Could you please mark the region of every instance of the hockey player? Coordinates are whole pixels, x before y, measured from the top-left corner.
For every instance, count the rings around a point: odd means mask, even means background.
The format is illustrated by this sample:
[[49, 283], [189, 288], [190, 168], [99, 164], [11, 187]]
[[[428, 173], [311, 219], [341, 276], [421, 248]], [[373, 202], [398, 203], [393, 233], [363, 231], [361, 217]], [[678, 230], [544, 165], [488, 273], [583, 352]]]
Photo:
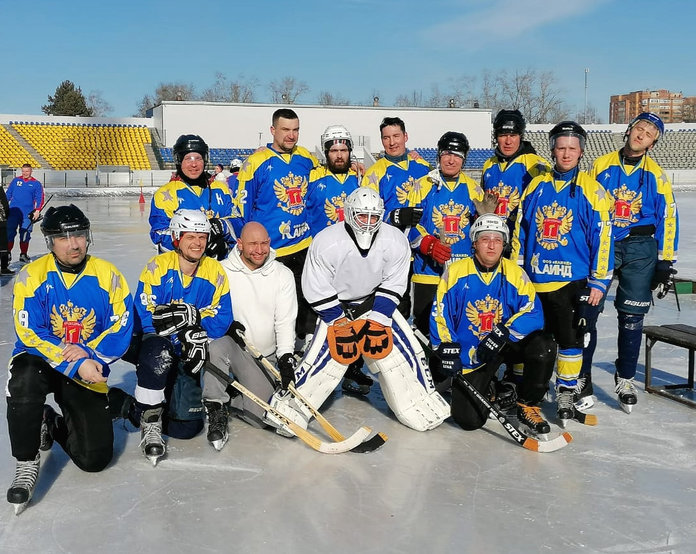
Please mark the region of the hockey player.
[[173, 148], [173, 154], [176, 165], [176, 172], [171, 181], [159, 188], [153, 195], [149, 220], [151, 228], [150, 237], [160, 253], [173, 250], [173, 246], [169, 228], [172, 216], [178, 209], [190, 209], [202, 211], [210, 221], [211, 233], [208, 241], [207, 254], [222, 259], [226, 256], [228, 249], [233, 248], [236, 240], [236, 234], [241, 228], [238, 211], [233, 204], [232, 194], [225, 181], [213, 179], [205, 170], [208, 159], [209, 148], [200, 136], [188, 134], [179, 136]]
[[[360, 187], [349, 195], [345, 204], [345, 222], [322, 230], [314, 239], [310, 247], [302, 278], [303, 292], [320, 317], [316, 332], [295, 374], [297, 390], [313, 405], [319, 407], [332, 392], [344, 374], [349, 364], [363, 356], [370, 371], [378, 376], [383, 394], [389, 406], [401, 423], [416, 430], [423, 431], [436, 427], [449, 416], [449, 406], [434, 388], [422, 348], [396, 307], [407, 286], [410, 252], [407, 238], [394, 227], [382, 224], [384, 204], [376, 192], [368, 187]], [[297, 403], [290, 394], [276, 393], [271, 403], [305, 429], [311, 416], [305, 406]]]
[[552, 338], [542, 332], [544, 323], [542, 307], [531, 282], [522, 268], [502, 256], [504, 247], [509, 239], [509, 230], [503, 219], [494, 214], [486, 214], [479, 217], [470, 228], [470, 239], [473, 244], [474, 255], [455, 261], [446, 269], [439, 282], [430, 325], [431, 342], [437, 356], [441, 361], [444, 377], [452, 377], [452, 417], [466, 431], [483, 427], [488, 415], [487, 410], [479, 404], [459, 381], [465, 379], [485, 395], [498, 368], [503, 361], [508, 365], [524, 363], [524, 373], [518, 386], [517, 415], [521, 425], [532, 434], [545, 436], [551, 429], [542, 416], [539, 406], [547, 390], [555, 360], [556, 346]]
[[208, 356], [208, 343], [225, 335], [233, 319], [227, 278], [220, 263], [204, 254], [212, 225], [201, 210], [181, 209], [174, 213], [170, 222], [170, 231], [173, 250], [153, 257], [141, 273], [136, 292], [137, 331], [143, 334], [135, 338], [137, 384], [135, 391], [135, 409], [141, 425], [141, 448], [145, 456], [155, 465], [158, 459], [165, 454], [165, 444], [162, 438], [162, 432], [173, 438], [188, 439], [199, 433], [203, 427], [201, 393], [199, 385], [200, 372]]
[[[643, 319], [651, 304], [651, 290], [657, 290], [657, 298], [663, 298], [672, 285], [674, 272], [673, 265], [677, 259], [679, 232], [678, 210], [670, 181], [660, 166], [648, 155], [664, 132], [664, 123], [655, 113], [643, 112], [632, 120], [624, 135], [625, 145], [619, 150], [596, 159], [591, 173], [613, 198], [611, 217], [613, 224], [614, 254], [614, 270], [619, 282], [615, 302], [618, 321], [618, 355], [616, 361], [615, 388], [621, 407], [629, 414], [637, 401], [634, 379], [642, 338]], [[588, 407], [592, 405], [591, 365], [597, 339], [596, 322], [598, 311], [594, 311], [589, 328], [589, 343], [583, 354], [583, 365], [578, 396], [581, 404]]]
[[469, 238], [470, 225], [475, 216], [476, 208], [474, 201], [482, 200], [483, 194], [480, 186], [462, 171], [469, 149], [469, 141], [462, 132], [447, 131], [437, 142], [438, 160], [437, 168], [418, 180], [408, 195], [409, 207], [420, 207], [423, 213], [418, 224], [410, 230], [409, 235], [414, 255], [412, 280], [414, 284], [413, 312], [415, 325], [425, 336], [429, 335], [430, 318], [434, 296], [444, 267], [452, 261], [471, 255], [471, 242]]
[[7, 221], [7, 249], [10, 260], [16, 235], [19, 230], [20, 250], [19, 262], [26, 263], [31, 262], [28, 251], [33, 224], [38, 218], [43, 205], [44, 197], [42, 184], [32, 176], [32, 168], [30, 164], [24, 164], [21, 169], [21, 176], [14, 178], [8, 187], [6, 194], [10, 209]]
[[526, 122], [520, 111], [516, 109], [504, 109], [499, 111], [494, 120], [493, 127], [496, 148], [493, 156], [486, 160], [482, 170], [481, 185], [485, 193], [489, 191], [499, 197], [495, 213], [507, 220], [509, 228], [513, 231], [521, 197], [526, 187], [532, 179], [550, 169], [548, 162], [538, 155], [529, 141], [524, 140], [524, 134], [526, 127]]
[[611, 280], [614, 262], [609, 215], [610, 199], [608, 193], [588, 174], [579, 170], [578, 165], [585, 148], [586, 131], [573, 121], [564, 121], [555, 126], [549, 133], [550, 149], [555, 166], [552, 172], [543, 173], [532, 180], [523, 194], [513, 241], [512, 259], [518, 259], [534, 284], [543, 306], [546, 330], [553, 334], [559, 347], [556, 386], [559, 421], [564, 428], [570, 418], [585, 422], [585, 414], [573, 408], [573, 396], [582, 363], [584, 330], [578, 316], [580, 310], [579, 299], [586, 288], [587, 304], [595, 307], [604, 295]]
[[[230, 294], [235, 321], [228, 335], [210, 343], [210, 362], [217, 367], [234, 374], [235, 379], [262, 399], [268, 400], [276, 390], [276, 379], [260, 369], [235, 331], [242, 330], [247, 338], [263, 356], [276, 363], [283, 378], [282, 386], [285, 390], [294, 379], [295, 359], [294, 355], [295, 321], [297, 314], [297, 300], [293, 275], [289, 269], [277, 261], [266, 229], [259, 222], [249, 222], [243, 227], [237, 246], [222, 263], [230, 284]], [[203, 376], [203, 401], [209, 416], [208, 439], [218, 451], [224, 446], [228, 436], [227, 404], [230, 403], [234, 413], [254, 427], [266, 427], [265, 411], [244, 396], [235, 396], [232, 400], [226, 390], [227, 384], [211, 373], [205, 372]]]
[[[312, 170], [306, 199], [307, 217], [312, 237], [326, 227], [344, 221], [344, 206], [347, 196], [359, 186], [357, 173], [351, 169], [351, 157], [353, 149], [352, 137], [346, 128], [340, 125], [330, 125], [321, 136], [321, 142], [326, 158], [326, 165]], [[349, 366], [341, 388], [346, 392], [367, 395], [374, 381], [361, 371], [362, 360], [359, 360]]]
[[273, 113], [271, 131], [273, 142], [249, 156], [238, 175], [238, 188], [236, 195], [244, 222], [259, 221], [266, 227], [277, 254], [277, 259], [291, 269], [295, 277], [298, 296], [298, 317], [296, 321], [296, 333], [301, 340], [314, 329], [314, 315], [301, 294], [300, 280], [308, 246], [311, 241], [305, 203], [310, 171], [318, 165], [318, 160], [305, 148], [297, 145], [299, 134], [299, 118], [293, 110], [282, 107]]
[[[50, 252], [23, 267], [14, 285], [13, 307], [16, 342], [9, 365], [7, 388], [7, 420], [12, 453], [17, 461], [15, 478], [6, 496], [18, 514], [31, 499], [39, 471], [39, 450], [49, 450], [55, 440], [81, 470], [91, 472], [102, 471], [112, 459], [114, 437], [107, 393], [108, 366], [127, 351], [133, 327], [133, 303], [125, 278], [113, 264], [87, 254], [91, 242], [90, 223], [81, 210], [72, 205], [48, 208], [40, 226]], [[63, 415], [43, 403], [51, 392]]]

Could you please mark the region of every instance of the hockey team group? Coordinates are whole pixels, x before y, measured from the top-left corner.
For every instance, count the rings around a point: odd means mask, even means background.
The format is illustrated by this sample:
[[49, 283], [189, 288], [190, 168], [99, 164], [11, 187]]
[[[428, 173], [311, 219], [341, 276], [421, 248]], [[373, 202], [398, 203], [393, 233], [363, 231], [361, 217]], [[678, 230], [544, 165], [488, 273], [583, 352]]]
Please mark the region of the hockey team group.
[[[480, 184], [463, 173], [470, 143], [462, 132], [446, 131], [438, 141], [435, 169], [407, 146], [408, 134], [401, 118], [387, 117], [379, 124], [384, 154], [367, 170], [352, 156], [353, 140], [344, 125], [330, 125], [321, 136], [324, 164], [299, 144], [299, 118], [287, 107], [272, 113], [271, 142], [228, 171], [205, 172], [209, 149], [200, 135], [181, 135], [172, 148], [177, 172], [153, 194], [149, 218], [150, 237], [160, 252], [147, 262], [133, 291], [117, 267], [88, 253], [92, 238], [88, 216], [74, 205], [28, 205], [24, 241], [37, 220], [50, 252], [25, 264], [14, 278], [13, 312], [16, 341], [8, 369], [7, 420], [16, 473], [6, 497], [19, 514], [30, 500], [39, 474], [40, 454], [58, 443], [80, 469], [96, 473], [113, 460], [113, 419], [124, 418], [140, 429], [142, 453], [154, 464], [167, 453], [165, 437], [191, 439], [207, 427], [207, 439], [217, 451], [226, 445], [230, 414], [258, 428], [269, 427], [325, 452], [377, 448], [386, 437], [342, 437], [317, 410], [339, 385], [349, 394], [367, 395], [376, 377], [387, 404], [400, 423], [419, 432], [435, 429], [449, 416], [466, 431], [481, 428], [490, 416], [502, 422], [512, 437], [532, 441], [538, 451], [551, 451], [550, 426], [540, 411], [554, 373], [558, 424], [565, 429], [570, 419], [593, 426], [592, 359], [597, 341], [596, 323], [613, 277], [618, 281], [615, 303], [619, 323], [614, 392], [627, 414], [638, 403], [634, 381], [645, 315], [655, 292], [662, 299], [672, 284], [678, 244], [678, 214], [670, 182], [649, 154], [665, 130], [656, 114], [643, 112], [628, 125], [622, 149], [596, 159], [589, 173], [579, 169], [588, 136], [579, 123], [561, 121], [549, 132], [549, 163], [524, 139], [525, 121], [519, 110], [501, 110], [494, 119], [495, 153], [484, 165]], [[134, 364], [137, 380], [134, 392], [107, 386], [110, 364], [119, 359]], [[323, 443], [306, 428], [313, 416], [335, 442]], [[61, 414], [45, 402], [51, 392]]]

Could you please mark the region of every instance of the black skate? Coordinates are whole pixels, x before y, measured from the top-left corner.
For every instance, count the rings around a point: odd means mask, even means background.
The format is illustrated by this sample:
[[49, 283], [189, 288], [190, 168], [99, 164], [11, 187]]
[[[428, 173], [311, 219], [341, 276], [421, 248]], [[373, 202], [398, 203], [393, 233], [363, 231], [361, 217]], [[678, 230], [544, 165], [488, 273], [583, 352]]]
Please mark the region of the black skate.
[[207, 414], [208, 422], [208, 426], [207, 439], [218, 452], [223, 448], [229, 438], [228, 429], [228, 414], [227, 407], [220, 402], [210, 401], [204, 401], [204, 406]]
[[366, 395], [368, 394], [373, 383], [373, 379], [361, 371], [362, 362], [360, 359], [359, 361], [349, 365], [344, 377], [342, 385], [342, 389], [345, 393], [360, 395]]
[[614, 376], [616, 385], [615, 388], [621, 408], [628, 414], [631, 413], [633, 406], [637, 404], [637, 399], [636, 390], [634, 382], [634, 378], [621, 378], [616, 372]]
[[559, 419], [560, 426], [565, 429], [569, 420], [575, 420], [583, 424], [593, 426], [597, 424], [597, 417], [591, 414], [587, 414], [577, 409], [574, 404], [575, 387], [558, 386], [556, 390], [556, 396], [558, 408], [557, 414]]
[[14, 505], [15, 515], [21, 514], [24, 510], [32, 497], [38, 476], [40, 464], [40, 457], [38, 452], [34, 461], [16, 461], [16, 470], [14, 479], [10, 487], [7, 492], [7, 498], [8, 502]]
[[42, 451], [47, 451], [51, 449], [54, 441], [53, 434], [55, 427], [55, 422], [57, 415], [54, 409], [49, 405], [44, 405], [43, 412], [43, 418], [41, 427], [40, 444], [39, 449]]
[[590, 373], [578, 377], [576, 389], [574, 396], [574, 405], [576, 409], [581, 411], [589, 409], [593, 407], [595, 403], [595, 399], [593, 393], [593, 389], [591, 377]]
[[141, 425], [141, 439], [140, 446], [143, 453], [155, 467], [159, 459], [165, 454], [166, 448], [162, 436], [162, 417], [163, 407], [148, 408], [142, 413], [140, 425]]
[[507, 380], [503, 377], [503, 379], [499, 381], [495, 380], [495, 395], [494, 404], [499, 410], [506, 413], [518, 406], [516, 385], [514, 382]]
[[21, 253], [19, 257], [19, 261], [24, 264], [31, 262], [31, 258], [25, 253]]
[[548, 435], [550, 432], [550, 426], [546, 420], [541, 416], [541, 408], [538, 406], [531, 406], [518, 401], [517, 406], [517, 418], [523, 431], [525, 431], [533, 436], [543, 440], [548, 440]]

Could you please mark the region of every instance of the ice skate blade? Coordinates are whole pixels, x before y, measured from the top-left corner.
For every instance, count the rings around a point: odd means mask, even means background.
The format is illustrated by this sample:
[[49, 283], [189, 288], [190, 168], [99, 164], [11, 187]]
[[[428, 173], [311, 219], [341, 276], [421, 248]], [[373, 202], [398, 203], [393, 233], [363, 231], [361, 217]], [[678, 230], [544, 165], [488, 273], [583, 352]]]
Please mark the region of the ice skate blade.
[[20, 515], [26, 508], [29, 503], [29, 501], [28, 501], [17, 504], [14, 504], [14, 511], [16, 516]]
[[590, 409], [594, 406], [595, 402], [594, 396], [588, 396], [578, 400], [578, 401], [573, 404], [576, 410], [584, 411]]
[[364, 396], [368, 394], [370, 390], [371, 386], [369, 385], [358, 385], [355, 381], [345, 381], [342, 385], [342, 389], [344, 393], [355, 395]]
[[226, 438], [222, 438], [224, 439], [213, 440], [215, 441], [210, 441], [210, 443], [216, 451], [221, 451], [225, 445], [228, 439]]
[[626, 414], [630, 414], [634, 405], [632, 404], [627, 404], [619, 402], [622, 409]]
[[559, 418], [559, 424], [561, 428], [566, 429], [569, 421], [570, 421], [570, 418]]

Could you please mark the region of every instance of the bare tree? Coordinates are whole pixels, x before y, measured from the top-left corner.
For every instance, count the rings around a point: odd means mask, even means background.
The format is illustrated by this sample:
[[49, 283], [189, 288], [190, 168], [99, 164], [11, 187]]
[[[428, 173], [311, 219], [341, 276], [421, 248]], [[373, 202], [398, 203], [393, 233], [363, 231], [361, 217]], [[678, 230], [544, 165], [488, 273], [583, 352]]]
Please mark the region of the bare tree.
[[258, 79], [253, 77], [249, 78], [245, 78], [241, 73], [235, 81], [229, 81], [224, 74], [217, 72], [214, 84], [209, 88], [202, 92], [200, 99], [204, 101], [217, 102], [250, 103], [254, 101], [256, 89], [259, 85]]
[[338, 94], [335, 94], [328, 91], [323, 91], [319, 93], [317, 101], [318, 104], [324, 106], [343, 106], [351, 104], [350, 100], [347, 99]]
[[451, 80], [445, 86], [445, 90], [442, 90], [440, 84], [435, 84], [431, 85], [431, 95], [424, 103], [425, 106], [432, 107], [470, 107], [474, 105], [475, 97], [472, 91], [472, 86], [475, 80], [465, 76], [455, 80]]
[[603, 123], [602, 119], [599, 114], [596, 108], [592, 104], [588, 104], [585, 111], [578, 111], [575, 121], [579, 122], [583, 124], [599, 124]]
[[696, 122], [696, 97], [692, 96], [693, 97], [686, 97], [682, 105], [682, 120], [685, 122]]
[[269, 87], [272, 97], [272, 102], [275, 103], [294, 104], [301, 95], [309, 91], [309, 86], [303, 81], [299, 81], [293, 77], [287, 76], [279, 80], [270, 82]]
[[398, 107], [415, 107], [424, 105], [423, 100], [423, 95], [421, 91], [414, 90], [408, 94], [404, 94], [397, 96], [394, 105]]
[[90, 92], [86, 100], [87, 105], [92, 111], [93, 116], [106, 116], [113, 112], [113, 108], [102, 96], [102, 91], [98, 90], [95, 90]]
[[184, 101], [195, 100], [195, 90], [193, 84], [177, 82], [172, 82], [168, 83], [160, 83], [152, 96], [147, 94], [144, 96], [138, 104], [138, 116], [142, 117], [146, 116], [148, 110], [164, 101]]

